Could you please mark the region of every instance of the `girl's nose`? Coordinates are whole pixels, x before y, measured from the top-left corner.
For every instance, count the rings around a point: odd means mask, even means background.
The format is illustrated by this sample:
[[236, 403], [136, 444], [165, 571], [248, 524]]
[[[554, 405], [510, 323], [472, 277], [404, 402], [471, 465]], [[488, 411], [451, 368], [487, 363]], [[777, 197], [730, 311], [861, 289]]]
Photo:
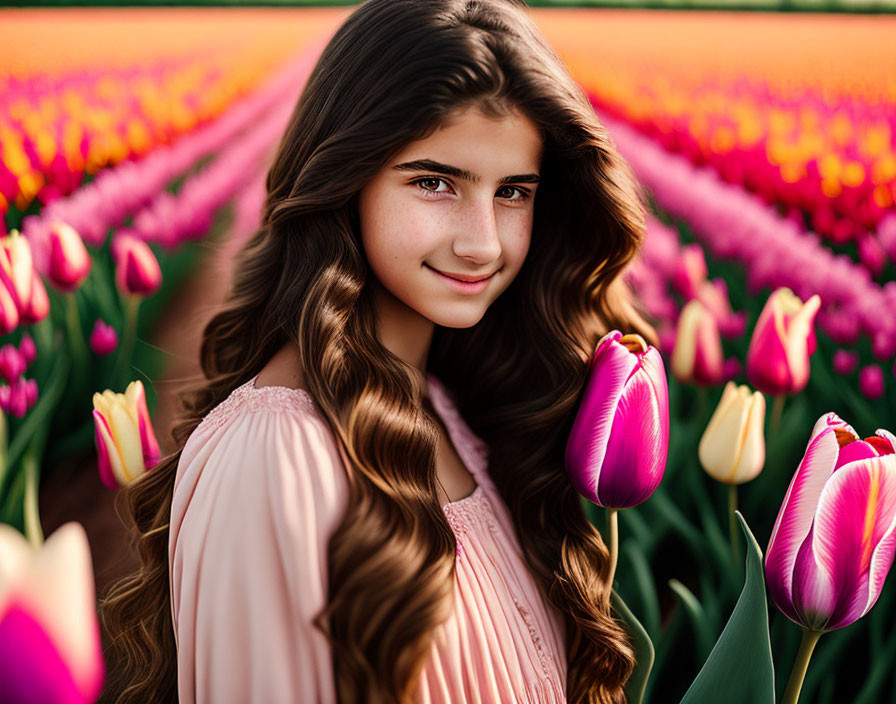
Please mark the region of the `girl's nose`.
[[484, 265], [494, 261], [501, 255], [501, 245], [498, 235], [494, 201], [491, 197], [471, 200], [463, 216], [458, 224], [457, 234], [454, 239], [453, 246], [453, 252], [457, 257], [468, 260], [477, 265]]

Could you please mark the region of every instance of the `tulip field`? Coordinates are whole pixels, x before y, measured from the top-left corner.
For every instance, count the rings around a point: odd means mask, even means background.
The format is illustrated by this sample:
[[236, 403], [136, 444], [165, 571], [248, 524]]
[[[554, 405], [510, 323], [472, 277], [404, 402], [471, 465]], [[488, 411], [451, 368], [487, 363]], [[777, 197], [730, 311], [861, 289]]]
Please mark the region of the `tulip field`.
[[[668, 418], [666, 427], [629, 426], [633, 444], [657, 437], [650, 467], [621, 469], [631, 484], [590, 492], [582, 479], [595, 464], [610, 482], [613, 440], [599, 458], [575, 450], [607, 408], [590, 399], [611, 397], [597, 363], [566, 453], [570, 474], [589, 516], [613, 548], [616, 612], [630, 624], [639, 658], [627, 692], [631, 703], [882, 704], [896, 701], [896, 577], [888, 577], [896, 548], [896, 46], [896, 16], [538, 8], [531, 14], [579, 83], [650, 198], [646, 241], [625, 276], [658, 334], [657, 348], [636, 335], [609, 334], [600, 344], [594, 361], [617, 356], [656, 388], [652, 418]], [[171, 453], [169, 419], [159, 412], [170, 401], [175, 373], [197, 374], [199, 348], [168, 349], [157, 333], [187, 311], [208, 313], [220, 292], [184, 301], [183, 290], [216, 260], [226, 262], [258, 227], [266, 169], [306, 79], [326, 41], [352, 8], [191, 8], [0, 10], [0, 42], [5, 54], [0, 80], [0, 482], [0, 701], [93, 702], [100, 695], [105, 669], [95, 609], [97, 564], [115, 573], [73, 508], [66, 523], [45, 536], [38, 496], [40, 482], [86, 470], [97, 478], [96, 492], [115, 493]]]

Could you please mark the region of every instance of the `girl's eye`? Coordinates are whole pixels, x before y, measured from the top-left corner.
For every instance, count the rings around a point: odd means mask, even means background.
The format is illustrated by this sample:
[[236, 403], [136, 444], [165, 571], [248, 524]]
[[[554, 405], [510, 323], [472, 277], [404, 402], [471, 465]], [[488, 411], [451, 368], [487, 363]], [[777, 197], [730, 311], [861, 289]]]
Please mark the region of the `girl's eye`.
[[[433, 190], [430, 186], [437, 188], [439, 183], [443, 183], [447, 185], [448, 182], [443, 179], [435, 177], [425, 177], [412, 181], [411, 183], [419, 186], [424, 193], [429, 194], [443, 193], [447, 191]], [[520, 197], [512, 198], [504, 198], [511, 202], [521, 202], [527, 200], [531, 195], [529, 191], [515, 186], [504, 185], [499, 190], [507, 189], [518, 193]]]

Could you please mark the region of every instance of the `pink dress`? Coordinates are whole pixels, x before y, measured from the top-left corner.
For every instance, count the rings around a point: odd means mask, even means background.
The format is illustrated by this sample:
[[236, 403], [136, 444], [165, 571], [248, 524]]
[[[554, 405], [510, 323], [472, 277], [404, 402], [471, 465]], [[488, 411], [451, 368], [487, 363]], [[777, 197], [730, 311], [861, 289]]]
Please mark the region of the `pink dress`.
[[[329, 644], [323, 634], [312, 627], [311, 618], [324, 605], [327, 592], [326, 542], [345, 510], [348, 492], [345, 471], [329, 427], [307, 391], [274, 386], [257, 388], [253, 377], [212, 410], [187, 440], [177, 470], [170, 520], [169, 559], [172, 616], [178, 647], [178, 690], [181, 704], [225, 704], [328, 703], [336, 701]], [[429, 660], [422, 671], [419, 702], [434, 704], [521, 702], [540, 704], [566, 702], [566, 659], [563, 616], [544, 599], [524, 561], [508, 511], [486, 471], [485, 445], [465, 424], [443, 385], [429, 374], [430, 398], [458, 453], [479, 486], [469, 496], [442, 507], [458, 541], [454, 609], [449, 619], [437, 628]]]

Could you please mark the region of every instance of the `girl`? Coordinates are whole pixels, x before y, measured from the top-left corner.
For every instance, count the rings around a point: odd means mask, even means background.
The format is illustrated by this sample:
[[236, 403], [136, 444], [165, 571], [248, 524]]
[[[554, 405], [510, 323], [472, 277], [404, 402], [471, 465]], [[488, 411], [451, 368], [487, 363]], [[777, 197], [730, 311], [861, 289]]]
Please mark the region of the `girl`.
[[621, 702], [635, 659], [626, 631], [609, 614], [608, 551], [564, 472], [563, 453], [596, 343], [610, 327], [656, 337], [635, 309], [619, 275], [637, 252], [645, 231], [644, 197], [580, 88], [536, 29], [521, 0], [367, 0], [336, 31], [311, 74], [270, 168], [262, 226], [240, 254], [229, 299], [205, 329], [200, 358], [206, 382], [185, 396], [185, 418], [173, 431], [180, 449], [123, 492], [138, 530], [142, 568], [113, 588], [100, 607], [109, 665], [104, 701], [205, 703], [248, 702]]

